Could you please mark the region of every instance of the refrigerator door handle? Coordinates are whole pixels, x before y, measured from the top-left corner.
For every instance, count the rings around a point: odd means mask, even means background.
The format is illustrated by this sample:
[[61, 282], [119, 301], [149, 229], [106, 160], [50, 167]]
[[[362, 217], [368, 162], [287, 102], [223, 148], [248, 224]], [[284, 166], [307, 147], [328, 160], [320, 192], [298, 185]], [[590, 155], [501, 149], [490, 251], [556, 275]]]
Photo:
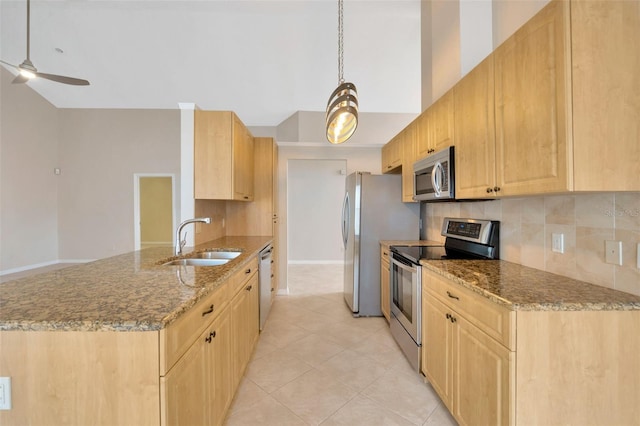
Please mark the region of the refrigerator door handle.
[[344, 198], [342, 212], [342, 235], [344, 248], [346, 249], [349, 229], [349, 216], [350, 212], [349, 203], [349, 193], [347, 192]]

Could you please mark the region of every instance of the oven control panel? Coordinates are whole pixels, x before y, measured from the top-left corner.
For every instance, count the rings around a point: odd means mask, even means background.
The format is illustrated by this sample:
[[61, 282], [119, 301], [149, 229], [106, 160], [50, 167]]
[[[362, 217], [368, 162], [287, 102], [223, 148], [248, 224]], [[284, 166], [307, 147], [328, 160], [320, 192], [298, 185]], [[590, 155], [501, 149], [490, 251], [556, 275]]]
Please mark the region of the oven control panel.
[[441, 235], [481, 244], [489, 244], [492, 239], [494, 231], [494, 227], [497, 227], [499, 222], [490, 220], [472, 219], [448, 218], [444, 218]]

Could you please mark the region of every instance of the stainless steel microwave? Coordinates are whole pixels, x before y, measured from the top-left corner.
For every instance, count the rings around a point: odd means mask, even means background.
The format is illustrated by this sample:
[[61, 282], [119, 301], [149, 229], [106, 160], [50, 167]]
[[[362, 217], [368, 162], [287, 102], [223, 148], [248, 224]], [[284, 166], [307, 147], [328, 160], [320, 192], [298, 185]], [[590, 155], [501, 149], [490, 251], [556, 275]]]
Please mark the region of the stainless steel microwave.
[[454, 147], [452, 146], [432, 154], [414, 163], [414, 200], [419, 201], [446, 201], [455, 199], [455, 183], [454, 174], [455, 170], [454, 157]]

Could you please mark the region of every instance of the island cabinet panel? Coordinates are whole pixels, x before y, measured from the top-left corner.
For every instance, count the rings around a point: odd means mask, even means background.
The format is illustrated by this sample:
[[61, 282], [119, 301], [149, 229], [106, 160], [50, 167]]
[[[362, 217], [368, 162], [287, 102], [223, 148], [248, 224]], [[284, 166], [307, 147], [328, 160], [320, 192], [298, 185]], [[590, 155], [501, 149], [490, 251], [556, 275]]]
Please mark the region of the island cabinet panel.
[[160, 424], [159, 376], [158, 371], [159, 348], [157, 331], [140, 332], [82, 331], [0, 331], [0, 375], [12, 377], [12, 410], [0, 410], [0, 425], [156, 425]]
[[569, 1], [553, 1], [543, 9], [494, 51], [495, 69], [496, 149], [497, 185], [499, 195], [519, 195], [539, 193], [566, 192], [573, 189], [571, 122], [570, 40]]

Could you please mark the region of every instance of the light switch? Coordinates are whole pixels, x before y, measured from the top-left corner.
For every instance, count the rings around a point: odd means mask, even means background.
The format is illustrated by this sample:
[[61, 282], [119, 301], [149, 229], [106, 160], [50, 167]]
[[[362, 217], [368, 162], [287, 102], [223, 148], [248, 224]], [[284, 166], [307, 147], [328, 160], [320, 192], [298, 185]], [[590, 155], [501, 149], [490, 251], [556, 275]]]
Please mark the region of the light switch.
[[564, 253], [564, 234], [552, 233], [552, 251], [555, 252], [560, 253]]
[[618, 265], [622, 265], [622, 241], [617, 241], [605, 240], [605, 259], [606, 263]]

